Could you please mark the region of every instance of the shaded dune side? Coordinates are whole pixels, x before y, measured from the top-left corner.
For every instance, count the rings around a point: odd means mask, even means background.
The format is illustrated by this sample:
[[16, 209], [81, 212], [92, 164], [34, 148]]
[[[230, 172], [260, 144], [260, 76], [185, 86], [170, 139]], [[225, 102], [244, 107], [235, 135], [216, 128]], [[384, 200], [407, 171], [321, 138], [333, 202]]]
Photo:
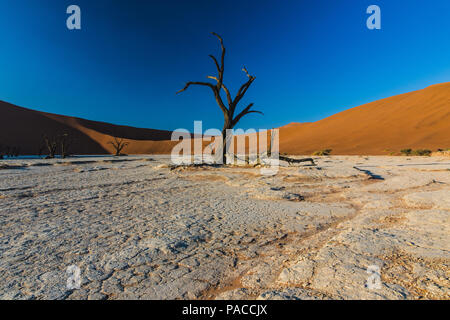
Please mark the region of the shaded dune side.
[[78, 153], [83, 154], [93, 153], [94, 154], [106, 153], [106, 151], [98, 142], [79, 130], [70, 126], [63, 122], [60, 122], [46, 116], [44, 113], [19, 107], [4, 102], [0, 102], [0, 143], [4, 146], [20, 147], [21, 154], [37, 154], [43, 145], [43, 136], [48, 135], [49, 137], [65, 133], [69, 134], [76, 142], [73, 147]]
[[37, 154], [42, 146], [44, 135], [53, 136], [67, 133], [73, 141], [69, 152], [76, 154], [104, 154], [113, 153], [113, 147], [109, 144], [113, 136], [121, 137], [129, 141], [129, 145], [124, 152], [132, 154], [149, 153], [170, 153], [175, 142], [167, 141], [171, 135], [170, 131], [137, 128], [124, 126], [120, 126], [77, 118], [41, 112], [16, 106], [0, 100], [0, 144], [20, 147], [21, 154]]

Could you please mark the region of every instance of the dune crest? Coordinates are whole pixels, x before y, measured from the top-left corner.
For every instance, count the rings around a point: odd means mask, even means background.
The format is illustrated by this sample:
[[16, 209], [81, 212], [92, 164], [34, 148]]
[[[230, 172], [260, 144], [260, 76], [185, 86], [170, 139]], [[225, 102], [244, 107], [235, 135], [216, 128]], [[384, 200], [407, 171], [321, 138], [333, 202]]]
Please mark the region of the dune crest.
[[431, 86], [424, 89], [383, 99], [350, 109], [313, 123], [293, 123], [280, 128], [280, 151], [292, 154], [310, 154], [317, 150], [332, 149], [334, 154], [345, 155], [356, 155], [360, 154], [375, 155], [385, 155], [391, 151], [397, 152], [402, 149], [407, 148], [417, 149], [422, 148], [434, 150], [440, 148], [450, 148], [450, 82]]

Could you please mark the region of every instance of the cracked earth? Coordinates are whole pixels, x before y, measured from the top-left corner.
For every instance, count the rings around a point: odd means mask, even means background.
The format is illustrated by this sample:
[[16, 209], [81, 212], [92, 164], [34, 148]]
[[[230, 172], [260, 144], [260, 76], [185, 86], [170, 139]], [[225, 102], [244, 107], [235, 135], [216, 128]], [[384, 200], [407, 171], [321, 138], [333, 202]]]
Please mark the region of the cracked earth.
[[[167, 156], [132, 156], [123, 158], [91, 157], [60, 160], [0, 160], [0, 299], [450, 299], [450, 159], [442, 157], [381, 157], [336, 156], [317, 158], [317, 166], [282, 166], [274, 177], [261, 175], [259, 168], [216, 167], [208, 166], [171, 168]], [[81, 284], [79, 289], [67, 290], [67, 268], [72, 265], [80, 268]], [[381, 287], [374, 289], [367, 285], [370, 265], [379, 267]]]

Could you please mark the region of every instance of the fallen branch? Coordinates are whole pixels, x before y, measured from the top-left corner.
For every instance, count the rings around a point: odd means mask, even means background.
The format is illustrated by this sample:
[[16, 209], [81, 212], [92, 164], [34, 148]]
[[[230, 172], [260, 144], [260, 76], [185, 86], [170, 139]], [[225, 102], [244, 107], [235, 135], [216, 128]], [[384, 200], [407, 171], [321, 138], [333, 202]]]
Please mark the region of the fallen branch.
[[279, 155], [279, 160], [285, 161], [289, 163], [290, 166], [293, 162], [294, 163], [311, 162], [312, 165], [316, 165], [313, 159], [311, 158], [295, 159]]

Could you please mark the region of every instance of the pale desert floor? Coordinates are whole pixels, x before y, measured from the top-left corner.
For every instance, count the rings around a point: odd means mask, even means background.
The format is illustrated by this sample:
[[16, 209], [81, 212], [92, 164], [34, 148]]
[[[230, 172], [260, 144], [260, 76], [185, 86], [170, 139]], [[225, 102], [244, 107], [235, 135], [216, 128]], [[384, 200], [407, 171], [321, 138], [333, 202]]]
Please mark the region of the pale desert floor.
[[[274, 177], [260, 175], [260, 168], [168, 168], [169, 158], [162, 156], [119, 158], [79, 158], [63, 160], [0, 160], [0, 299], [339, 299], [450, 299], [450, 159], [434, 157], [324, 157], [317, 160], [318, 167], [307, 166], [283, 167]], [[81, 269], [81, 289], [66, 290], [67, 269], [72, 264]], [[368, 266], [381, 267], [381, 289], [366, 288]]]

